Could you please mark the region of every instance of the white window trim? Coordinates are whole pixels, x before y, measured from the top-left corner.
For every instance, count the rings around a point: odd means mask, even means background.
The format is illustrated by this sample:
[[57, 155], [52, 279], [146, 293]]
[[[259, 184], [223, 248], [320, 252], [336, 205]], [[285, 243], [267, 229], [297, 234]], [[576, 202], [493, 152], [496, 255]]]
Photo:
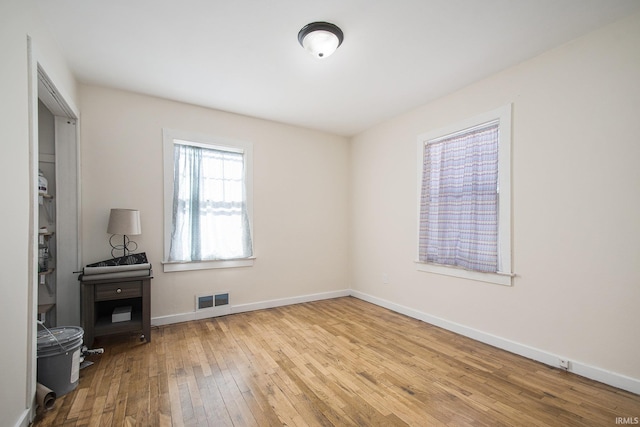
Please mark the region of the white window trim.
[[416, 236], [418, 241], [416, 248], [416, 259], [419, 259], [420, 204], [424, 155], [424, 147], [429, 141], [492, 121], [499, 120], [498, 160], [499, 203], [498, 218], [499, 271], [495, 273], [488, 273], [473, 271], [446, 265], [416, 261], [417, 270], [432, 273], [445, 275], [508, 286], [512, 286], [512, 274], [511, 227], [511, 141], [512, 137], [511, 122], [512, 103], [497, 109], [484, 113], [449, 126], [425, 133], [418, 136], [418, 181], [417, 185], [418, 203], [418, 208]]
[[235, 140], [207, 135], [194, 132], [163, 128], [163, 162], [164, 184], [164, 233], [163, 272], [170, 272], [223, 268], [249, 267], [254, 264], [255, 257], [251, 257], [231, 260], [220, 260], [185, 262], [169, 262], [168, 258], [170, 250], [172, 223], [174, 149], [174, 144], [189, 143], [206, 148], [219, 149], [235, 152], [243, 152], [245, 163], [245, 176], [247, 212], [249, 219], [249, 226], [251, 231], [252, 245], [254, 240], [253, 229], [253, 146], [251, 142]]
[[255, 257], [251, 257], [242, 259], [228, 260], [199, 261], [193, 262], [172, 262], [164, 261], [163, 264], [163, 272], [172, 272], [211, 269], [226, 268], [248, 267], [253, 266]]

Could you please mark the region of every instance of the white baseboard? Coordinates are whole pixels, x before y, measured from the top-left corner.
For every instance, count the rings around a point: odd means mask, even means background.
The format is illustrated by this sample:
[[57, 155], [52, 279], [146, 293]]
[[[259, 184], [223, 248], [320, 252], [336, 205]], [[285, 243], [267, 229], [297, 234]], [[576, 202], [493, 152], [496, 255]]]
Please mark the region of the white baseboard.
[[[487, 333], [453, 322], [412, 309], [353, 289], [350, 295], [357, 298], [425, 322], [476, 340], [545, 364], [554, 367], [559, 367], [559, 359], [567, 358]], [[571, 359], [568, 371], [578, 375], [598, 381], [633, 393], [640, 394], [640, 380], [575, 361]]]
[[[30, 424], [30, 419], [33, 418], [32, 414], [30, 409], [26, 409], [22, 414], [18, 420], [15, 425], [15, 427], [28, 427]], [[34, 413], [33, 415], [35, 415], [35, 410], [34, 408]]]
[[196, 311], [172, 315], [163, 316], [155, 317], [151, 318], [151, 326], [160, 326], [179, 323], [196, 320]]
[[202, 310], [172, 315], [155, 317], [151, 319], [152, 326], [158, 326], [184, 322], [219, 316], [221, 315], [239, 313], [258, 310], [321, 300], [349, 296], [351, 293], [349, 289], [344, 290], [320, 293], [297, 296], [246, 304], [232, 305], [230, 311], [220, 313], [213, 310]]
[[258, 310], [271, 308], [302, 303], [349, 296], [351, 295], [351, 291], [347, 289], [346, 290], [318, 293], [286, 298], [246, 304], [232, 306], [232, 313], [238, 313]]

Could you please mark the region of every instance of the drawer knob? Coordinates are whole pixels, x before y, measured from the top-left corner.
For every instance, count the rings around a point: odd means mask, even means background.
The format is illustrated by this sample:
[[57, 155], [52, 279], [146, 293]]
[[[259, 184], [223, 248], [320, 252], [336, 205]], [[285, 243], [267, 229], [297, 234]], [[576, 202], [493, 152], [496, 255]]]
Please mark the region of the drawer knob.
[[117, 292], [118, 294], [122, 292], [122, 290], [123, 289], [119, 288], [116, 290], [116, 294]]

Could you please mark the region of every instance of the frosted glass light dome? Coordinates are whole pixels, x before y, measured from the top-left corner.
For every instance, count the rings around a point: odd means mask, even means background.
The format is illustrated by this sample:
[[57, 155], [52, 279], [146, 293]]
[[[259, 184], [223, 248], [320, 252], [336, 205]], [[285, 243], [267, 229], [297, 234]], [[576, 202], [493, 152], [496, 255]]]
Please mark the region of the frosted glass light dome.
[[307, 25], [301, 29], [298, 35], [299, 43], [310, 53], [315, 57], [320, 58], [325, 58], [334, 53], [336, 49], [340, 46], [344, 38], [342, 31], [336, 25], [325, 22], [315, 22]]

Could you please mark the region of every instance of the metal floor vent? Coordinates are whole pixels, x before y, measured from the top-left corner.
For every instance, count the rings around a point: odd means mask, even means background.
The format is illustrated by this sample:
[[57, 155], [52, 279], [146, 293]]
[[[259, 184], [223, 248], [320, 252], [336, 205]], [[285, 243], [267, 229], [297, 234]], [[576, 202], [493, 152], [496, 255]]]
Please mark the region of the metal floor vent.
[[221, 294], [216, 294], [214, 297], [214, 304], [216, 307], [221, 306], [228, 305], [229, 303], [229, 295], [228, 293], [225, 293]]
[[206, 295], [196, 295], [195, 302], [195, 312], [202, 312], [203, 317], [211, 317], [229, 314], [231, 311], [229, 303], [229, 295], [228, 291], [223, 293]]
[[205, 295], [203, 296], [197, 296], [196, 299], [196, 310], [200, 310], [213, 307], [214, 301], [214, 296], [212, 295]]

